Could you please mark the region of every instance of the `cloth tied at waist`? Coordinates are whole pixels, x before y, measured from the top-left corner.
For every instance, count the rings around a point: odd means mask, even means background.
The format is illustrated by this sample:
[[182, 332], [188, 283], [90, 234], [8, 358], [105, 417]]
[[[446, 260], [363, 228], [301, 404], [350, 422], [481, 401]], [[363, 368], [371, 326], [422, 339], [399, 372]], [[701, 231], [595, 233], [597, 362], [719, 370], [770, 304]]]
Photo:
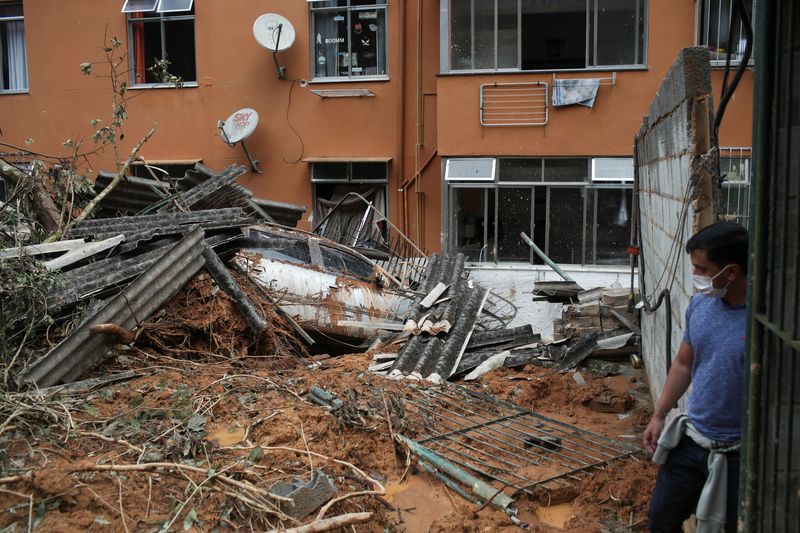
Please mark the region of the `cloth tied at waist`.
[[740, 442], [738, 441], [721, 446], [715, 441], [706, 437], [693, 426], [684, 413], [671, 419], [665, 426], [658, 441], [657, 447], [652, 459], [656, 464], [664, 464], [671, 450], [677, 447], [684, 434], [688, 436], [698, 445], [709, 451], [707, 463], [708, 474], [697, 505], [696, 516], [698, 521], [696, 529], [697, 533], [719, 533], [725, 525], [726, 520], [728, 471], [727, 464], [727, 453], [740, 449]]

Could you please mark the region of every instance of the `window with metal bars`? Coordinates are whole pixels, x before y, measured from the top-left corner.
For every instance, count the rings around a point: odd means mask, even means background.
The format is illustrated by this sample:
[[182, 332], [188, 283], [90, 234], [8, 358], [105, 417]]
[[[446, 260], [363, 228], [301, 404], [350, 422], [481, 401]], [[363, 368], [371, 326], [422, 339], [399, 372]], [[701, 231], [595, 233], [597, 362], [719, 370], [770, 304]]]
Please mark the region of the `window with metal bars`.
[[[744, 54], [745, 46], [745, 33], [740, 17], [733, 21], [733, 8], [734, 0], [700, 0], [697, 4], [698, 13], [697, 18], [697, 45], [708, 47], [711, 54], [712, 66], [723, 67], [729, 57], [732, 64], [738, 64]], [[753, 15], [753, 0], [745, 2], [748, 16], [752, 20]], [[729, 37], [731, 46], [728, 50]]]

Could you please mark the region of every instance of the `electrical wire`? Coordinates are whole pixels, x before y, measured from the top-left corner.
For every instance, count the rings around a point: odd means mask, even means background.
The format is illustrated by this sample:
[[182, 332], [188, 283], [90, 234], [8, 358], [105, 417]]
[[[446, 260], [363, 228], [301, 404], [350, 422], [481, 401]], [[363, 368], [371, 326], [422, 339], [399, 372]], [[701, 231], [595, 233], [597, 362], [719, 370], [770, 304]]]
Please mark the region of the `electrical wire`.
[[282, 158], [285, 164], [294, 164], [302, 160], [304, 153], [304, 142], [301, 136], [292, 123], [290, 117], [290, 112], [292, 101], [292, 93], [295, 83], [302, 82], [302, 80], [294, 79], [290, 79], [291, 83], [288, 95], [288, 101], [286, 111], [286, 119], [287, 123], [298, 139], [301, 147], [300, 154], [295, 160], [289, 161], [284, 157]]
[[[714, 119], [714, 127], [715, 141], [718, 137], [717, 134], [725, 113], [728, 104], [746, 69], [750, 59], [752, 52], [753, 31], [750, 19], [745, 7], [744, 0], [735, 0], [728, 35], [727, 54], [720, 101], [718, 109]], [[729, 87], [727, 83], [730, 68], [730, 54], [733, 44], [733, 31], [737, 16], [740, 18], [745, 34], [745, 49], [735, 74]]]

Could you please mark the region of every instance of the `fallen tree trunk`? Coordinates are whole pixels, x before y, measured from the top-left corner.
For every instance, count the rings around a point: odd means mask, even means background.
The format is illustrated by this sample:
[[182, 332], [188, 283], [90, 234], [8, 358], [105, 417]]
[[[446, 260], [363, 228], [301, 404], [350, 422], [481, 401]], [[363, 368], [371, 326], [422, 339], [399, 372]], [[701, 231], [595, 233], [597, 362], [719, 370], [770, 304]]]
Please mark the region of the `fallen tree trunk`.
[[35, 218], [47, 233], [51, 233], [57, 231], [60, 225], [61, 215], [45, 186], [42, 177], [43, 164], [40, 160], [33, 163], [33, 171], [30, 175], [0, 157], [0, 176], [7, 178], [15, 186], [29, 181], [31, 185], [31, 203]]

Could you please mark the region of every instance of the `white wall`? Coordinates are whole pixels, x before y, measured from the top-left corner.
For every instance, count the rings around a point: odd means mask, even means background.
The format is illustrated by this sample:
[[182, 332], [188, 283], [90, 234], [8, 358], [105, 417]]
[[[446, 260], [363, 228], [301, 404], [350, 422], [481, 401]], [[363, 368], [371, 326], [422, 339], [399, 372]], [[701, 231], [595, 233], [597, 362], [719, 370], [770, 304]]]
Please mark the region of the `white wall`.
[[[532, 301], [534, 285], [536, 281], [563, 281], [561, 277], [547, 266], [498, 263], [500, 264], [468, 264], [469, 276], [483, 286], [491, 289], [498, 294], [511, 300], [518, 309], [517, 315], [510, 325], [513, 327], [528, 324], [532, 324], [534, 332], [541, 334], [543, 339], [551, 339], [553, 335], [553, 320], [561, 317], [562, 304], [537, 301]], [[630, 269], [626, 267], [587, 267], [558, 265], [584, 289], [599, 287], [630, 287]], [[638, 286], [637, 276], [634, 276], [634, 286]]]

